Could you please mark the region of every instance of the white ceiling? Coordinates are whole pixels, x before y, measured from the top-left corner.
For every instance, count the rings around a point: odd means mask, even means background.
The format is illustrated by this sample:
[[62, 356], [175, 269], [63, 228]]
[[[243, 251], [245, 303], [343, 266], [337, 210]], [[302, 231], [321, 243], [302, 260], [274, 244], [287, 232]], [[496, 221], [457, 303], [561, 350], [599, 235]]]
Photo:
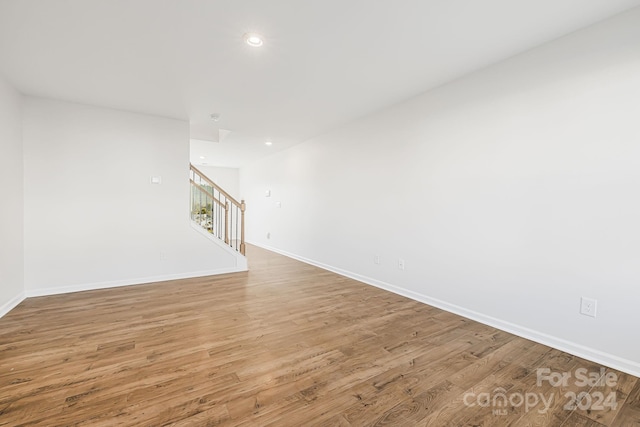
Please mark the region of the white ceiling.
[[[337, 126], [628, 9], [640, 5], [639, 0], [227, 0], [0, 0], [0, 72], [23, 93], [186, 120], [191, 123], [194, 161], [220, 165], [236, 167], [325, 132]], [[258, 49], [243, 45], [243, 33], [257, 31], [265, 37], [265, 45]], [[231, 131], [221, 142], [217, 142], [220, 129]], [[211, 112], [221, 114], [219, 122], [210, 121]], [[268, 137], [274, 142], [270, 148], [263, 144]]]

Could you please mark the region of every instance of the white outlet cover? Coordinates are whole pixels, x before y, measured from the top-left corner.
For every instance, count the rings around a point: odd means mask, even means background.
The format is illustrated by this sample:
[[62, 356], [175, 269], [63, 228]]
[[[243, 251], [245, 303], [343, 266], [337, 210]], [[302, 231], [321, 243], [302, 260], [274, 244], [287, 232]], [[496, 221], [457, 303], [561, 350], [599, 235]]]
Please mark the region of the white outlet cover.
[[265, 197], [269, 197], [271, 196], [271, 192], [270, 190], [266, 190], [265, 193]]
[[162, 177], [160, 176], [151, 176], [150, 179], [150, 183], [153, 184], [161, 184], [162, 182]]
[[581, 299], [580, 313], [586, 316], [589, 316], [595, 318], [597, 314], [597, 300], [591, 298], [583, 297]]

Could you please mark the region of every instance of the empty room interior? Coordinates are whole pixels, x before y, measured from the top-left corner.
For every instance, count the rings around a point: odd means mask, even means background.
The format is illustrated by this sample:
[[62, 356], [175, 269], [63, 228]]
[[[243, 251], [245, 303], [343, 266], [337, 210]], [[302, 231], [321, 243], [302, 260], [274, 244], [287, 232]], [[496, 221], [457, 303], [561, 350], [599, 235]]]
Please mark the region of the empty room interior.
[[640, 426], [640, 14], [640, 0], [376, 0], [0, 0], [0, 426]]

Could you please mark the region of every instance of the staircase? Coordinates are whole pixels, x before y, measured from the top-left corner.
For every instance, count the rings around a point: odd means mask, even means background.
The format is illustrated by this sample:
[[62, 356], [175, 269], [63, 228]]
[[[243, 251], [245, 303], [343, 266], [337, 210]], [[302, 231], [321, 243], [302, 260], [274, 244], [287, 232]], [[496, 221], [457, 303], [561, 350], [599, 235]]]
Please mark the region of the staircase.
[[191, 220], [227, 245], [245, 256], [244, 215], [246, 206], [244, 200], [239, 202], [208, 178], [191, 163], [190, 168], [191, 198]]

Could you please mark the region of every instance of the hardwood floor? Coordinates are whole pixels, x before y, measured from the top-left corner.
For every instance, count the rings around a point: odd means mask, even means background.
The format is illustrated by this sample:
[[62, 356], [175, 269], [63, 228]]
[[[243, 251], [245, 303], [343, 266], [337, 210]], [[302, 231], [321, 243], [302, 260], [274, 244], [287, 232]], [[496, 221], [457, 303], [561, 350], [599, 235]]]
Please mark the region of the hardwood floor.
[[[0, 426], [134, 426], [361, 426], [380, 425], [417, 426], [640, 426], [640, 382], [638, 378], [609, 369], [609, 385], [578, 385], [579, 367], [601, 375], [600, 366], [547, 347], [255, 247], [247, 247], [251, 272], [29, 299], [0, 320]], [[565, 386], [555, 387], [547, 380], [537, 386], [538, 368], [549, 368], [551, 373], [570, 372], [572, 377]], [[574, 411], [564, 407], [572, 404], [570, 393], [588, 393]]]

